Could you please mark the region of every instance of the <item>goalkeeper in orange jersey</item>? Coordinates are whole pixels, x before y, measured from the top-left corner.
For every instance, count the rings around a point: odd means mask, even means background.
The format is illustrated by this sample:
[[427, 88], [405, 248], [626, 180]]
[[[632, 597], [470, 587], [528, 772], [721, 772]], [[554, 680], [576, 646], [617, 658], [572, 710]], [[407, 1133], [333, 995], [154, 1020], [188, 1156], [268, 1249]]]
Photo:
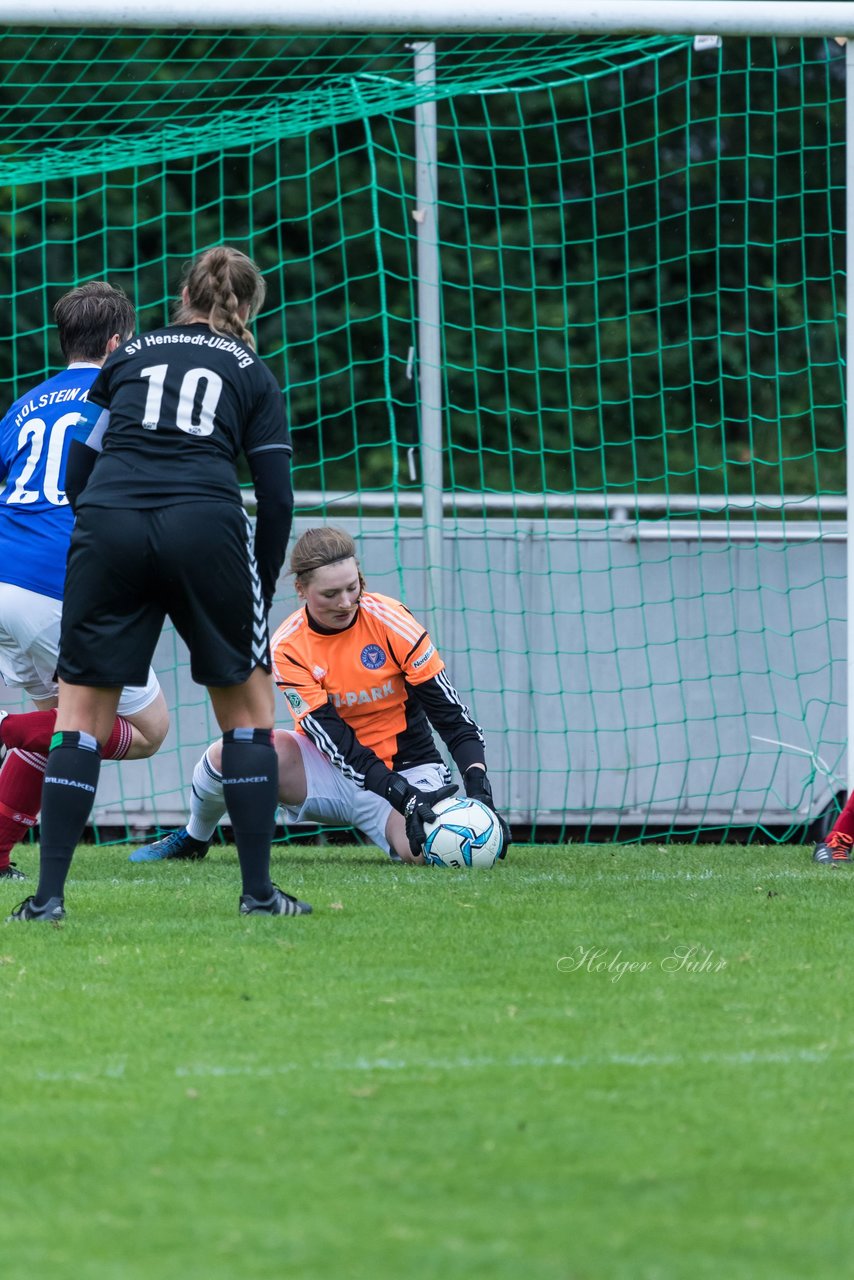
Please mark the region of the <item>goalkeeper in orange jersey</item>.
[[[457, 791], [435, 743], [432, 729], [443, 739], [462, 777], [466, 793], [496, 811], [486, 767], [483, 735], [446, 675], [445, 666], [427, 632], [401, 602], [366, 590], [351, 536], [333, 527], [306, 530], [293, 549], [290, 566], [302, 606], [278, 628], [271, 642], [274, 679], [287, 702], [297, 728], [274, 733], [279, 767], [279, 798], [290, 822], [356, 827], [395, 860], [421, 863], [425, 823], [434, 820], [433, 804]], [[194, 770], [189, 825], [131, 853], [131, 862], [204, 857], [225, 810], [220, 773], [221, 743], [210, 746]], [[503, 837], [502, 858], [511, 839], [507, 823], [498, 815]]]

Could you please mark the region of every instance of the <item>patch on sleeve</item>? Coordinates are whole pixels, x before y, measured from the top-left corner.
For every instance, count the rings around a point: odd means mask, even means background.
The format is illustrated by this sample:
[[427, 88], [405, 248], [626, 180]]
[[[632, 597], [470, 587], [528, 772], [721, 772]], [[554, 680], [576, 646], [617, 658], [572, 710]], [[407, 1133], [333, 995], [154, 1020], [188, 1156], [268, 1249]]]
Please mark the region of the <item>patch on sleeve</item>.
[[303, 698], [297, 689], [292, 688], [282, 690], [288, 703], [295, 715], [300, 716], [306, 714], [310, 709], [309, 705]]
[[425, 653], [412, 664], [413, 670], [416, 670], [426, 664], [433, 656], [435, 652], [435, 646], [431, 643]]

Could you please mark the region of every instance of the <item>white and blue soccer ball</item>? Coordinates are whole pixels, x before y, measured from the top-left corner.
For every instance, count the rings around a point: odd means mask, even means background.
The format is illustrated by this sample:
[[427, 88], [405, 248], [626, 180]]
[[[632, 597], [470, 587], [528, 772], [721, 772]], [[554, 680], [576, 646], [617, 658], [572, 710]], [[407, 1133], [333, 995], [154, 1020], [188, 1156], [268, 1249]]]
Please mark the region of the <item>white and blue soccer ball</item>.
[[491, 868], [502, 851], [502, 832], [495, 814], [482, 802], [464, 797], [452, 797], [436, 803], [433, 808], [438, 817], [435, 822], [425, 824], [424, 860], [427, 864], [447, 868]]

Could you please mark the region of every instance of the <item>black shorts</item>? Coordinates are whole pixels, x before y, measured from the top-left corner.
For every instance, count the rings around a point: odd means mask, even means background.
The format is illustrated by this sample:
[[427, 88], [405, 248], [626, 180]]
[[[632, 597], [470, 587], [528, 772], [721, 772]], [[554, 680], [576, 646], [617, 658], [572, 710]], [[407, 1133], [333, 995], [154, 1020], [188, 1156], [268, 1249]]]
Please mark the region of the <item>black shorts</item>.
[[256, 666], [271, 670], [266, 612], [254, 558], [250, 521], [241, 506], [219, 501], [191, 502], [141, 510], [83, 507], [78, 515], [69, 549], [57, 673], [67, 683], [97, 687], [144, 684], [166, 615], [189, 648], [193, 681], [207, 686], [224, 687], [245, 683]]

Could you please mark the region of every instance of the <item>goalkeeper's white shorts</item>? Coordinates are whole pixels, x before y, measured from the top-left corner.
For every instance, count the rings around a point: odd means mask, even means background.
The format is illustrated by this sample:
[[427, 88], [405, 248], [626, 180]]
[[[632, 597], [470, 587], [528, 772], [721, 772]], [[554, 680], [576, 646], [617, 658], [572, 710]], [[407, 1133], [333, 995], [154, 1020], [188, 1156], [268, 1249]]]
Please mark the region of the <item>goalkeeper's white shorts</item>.
[[[386, 826], [393, 807], [386, 800], [375, 793], [361, 789], [329, 761], [302, 732], [289, 731], [299, 747], [306, 773], [307, 797], [301, 806], [281, 806], [288, 823], [315, 823], [327, 826], [355, 827], [365, 835], [369, 841], [388, 854], [390, 847], [386, 835]], [[433, 791], [450, 783], [450, 773], [444, 764], [431, 762], [399, 771], [418, 790]]]
[[[7, 686], [22, 688], [37, 702], [57, 695], [55, 675], [58, 655], [62, 601], [11, 584], [0, 582], [0, 677]], [[145, 686], [128, 686], [123, 689], [117, 712], [126, 717], [142, 711], [154, 701], [160, 690], [159, 680], [150, 668]]]

